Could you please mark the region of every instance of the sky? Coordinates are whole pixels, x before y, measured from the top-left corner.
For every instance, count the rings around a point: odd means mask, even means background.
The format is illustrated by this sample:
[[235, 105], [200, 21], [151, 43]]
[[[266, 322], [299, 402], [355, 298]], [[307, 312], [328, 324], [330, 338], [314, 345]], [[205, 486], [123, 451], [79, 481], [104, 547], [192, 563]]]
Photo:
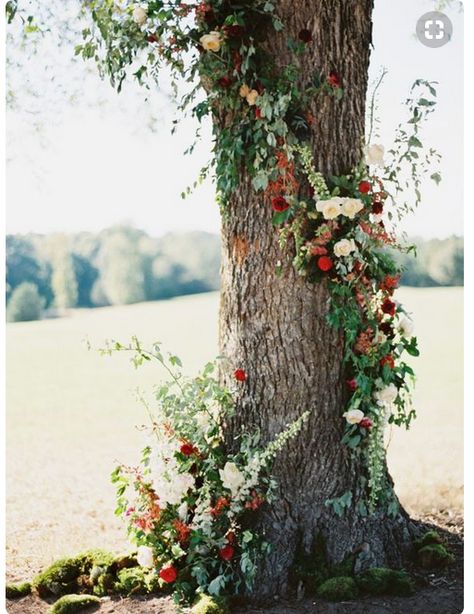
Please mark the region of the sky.
[[[19, 104], [7, 113], [7, 191], [6, 228], [8, 233], [97, 231], [117, 223], [130, 223], [156, 236], [172, 231], [202, 230], [219, 233], [219, 213], [212, 184], [209, 180], [184, 201], [180, 193], [196, 179], [200, 168], [208, 162], [211, 146], [210, 125], [204, 125], [202, 141], [193, 156], [184, 156], [183, 151], [192, 143], [196, 124], [191, 120], [181, 120], [177, 135], [170, 134], [175, 111], [166, 91], [149, 93], [148, 98], [132, 84], [119, 96], [106, 82], [101, 82], [93, 67], [71, 59], [66, 46], [58, 49], [49, 41], [44, 41], [39, 53], [34, 55], [16, 72], [10, 68], [12, 90]], [[429, 121], [424, 140], [439, 150], [443, 157], [441, 166], [442, 182], [438, 188], [430, 181], [424, 186], [422, 206], [402, 223], [402, 227], [409, 235], [427, 238], [463, 234], [462, 154], [463, 118], [462, 14], [456, 5], [444, 10], [453, 21], [453, 38], [446, 46], [434, 49], [423, 46], [414, 35], [417, 20], [424, 13], [433, 9], [433, 0], [375, 0], [374, 25], [374, 47], [371, 58], [370, 76], [373, 80], [384, 66], [389, 71], [379, 98], [380, 142], [390, 148], [395, 128], [404, 114], [403, 102], [415, 78], [438, 81], [438, 108]], [[36, 97], [25, 91], [25, 82], [41, 94]], [[71, 1], [66, 0], [62, 17], [67, 20]], [[8, 54], [15, 61], [15, 49]]]

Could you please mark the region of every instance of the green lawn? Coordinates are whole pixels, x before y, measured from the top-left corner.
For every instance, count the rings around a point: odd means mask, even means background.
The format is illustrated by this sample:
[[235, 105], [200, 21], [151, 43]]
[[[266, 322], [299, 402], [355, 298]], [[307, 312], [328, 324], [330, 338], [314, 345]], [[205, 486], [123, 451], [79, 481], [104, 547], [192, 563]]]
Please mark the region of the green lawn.
[[[93, 346], [100, 346], [106, 338], [126, 340], [135, 333], [143, 342], [161, 341], [165, 347], [182, 358], [188, 372], [193, 373], [217, 354], [218, 295], [214, 293], [132, 306], [75, 311], [69, 318], [7, 325], [7, 552], [9, 571], [12, 577], [26, 575], [59, 555], [91, 546], [126, 547], [121, 524], [113, 517], [113, 493], [108, 477], [116, 459], [132, 462], [143, 441], [141, 431], [134, 426], [147, 422], [145, 413], [135, 400], [133, 391], [138, 387], [147, 390], [164, 375], [150, 364], [136, 372], [125, 355], [107, 359], [87, 350], [83, 341], [87, 337]], [[393, 432], [389, 449], [390, 465], [403, 500], [414, 511], [460, 506], [462, 486], [462, 288], [403, 289], [397, 295], [413, 314], [423, 356], [414, 360], [419, 379], [416, 396], [419, 418], [410, 432]]]

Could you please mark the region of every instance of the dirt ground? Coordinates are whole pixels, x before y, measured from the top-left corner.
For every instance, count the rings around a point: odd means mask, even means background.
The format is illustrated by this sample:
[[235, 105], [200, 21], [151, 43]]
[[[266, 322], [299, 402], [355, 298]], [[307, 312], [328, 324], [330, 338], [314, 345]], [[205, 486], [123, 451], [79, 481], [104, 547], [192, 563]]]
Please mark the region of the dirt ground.
[[[460, 614], [463, 610], [463, 523], [461, 514], [447, 512], [422, 516], [420, 520], [427, 529], [436, 528], [445, 539], [456, 558], [455, 562], [446, 569], [435, 572], [425, 572], [408, 563], [407, 568], [416, 580], [417, 591], [412, 597], [366, 597], [358, 600], [334, 604], [317, 599], [304, 599], [300, 601], [276, 601], [263, 607], [243, 606], [236, 606], [231, 610], [236, 614], [303, 614], [316, 612], [320, 614]], [[88, 611], [95, 611], [101, 614], [177, 614], [177, 609], [169, 598], [150, 598], [142, 597], [124, 598], [114, 597], [103, 599], [99, 607]], [[7, 600], [7, 612], [14, 614], [46, 614], [50, 603], [32, 595], [19, 600]]]

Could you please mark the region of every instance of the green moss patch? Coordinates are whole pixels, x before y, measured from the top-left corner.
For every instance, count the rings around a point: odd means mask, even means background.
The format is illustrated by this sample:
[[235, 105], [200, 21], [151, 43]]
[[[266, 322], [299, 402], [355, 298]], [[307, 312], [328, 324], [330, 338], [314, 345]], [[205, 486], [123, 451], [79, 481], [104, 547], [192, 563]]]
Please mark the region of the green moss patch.
[[317, 595], [327, 600], [336, 602], [350, 600], [356, 598], [358, 595], [358, 588], [356, 582], [352, 577], [345, 576], [341, 576], [328, 579], [319, 586], [317, 590]]
[[95, 606], [100, 606], [100, 598], [90, 595], [84, 595], [70, 594], [62, 597], [52, 605], [47, 614], [73, 614]]
[[160, 588], [157, 574], [153, 571], [139, 567], [133, 568], [124, 568], [117, 573], [117, 580], [115, 583], [114, 588], [115, 592], [128, 595], [137, 594], [142, 595], [157, 592]]
[[24, 583], [12, 584], [6, 584], [6, 598], [10, 599], [14, 599], [23, 597], [29, 595], [31, 592], [31, 584], [28, 582], [22, 582]]
[[437, 531], [432, 530], [427, 532], [419, 539], [414, 542], [414, 547], [418, 550], [428, 545], [437, 544], [444, 544], [443, 540]]
[[404, 571], [393, 570], [386, 568], [371, 568], [356, 577], [356, 583], [361, 591], [374, 595], [378, 595], [387, 594], [399, 596], [407, 596], [413, 594], [414, 590], [414, 583], [408, 573]]
[[221, 598], [213, 598], [208, 595], [202, 594], [197, 598], [191, 610], [191, 614], [227, 614], [228, 610], [227, 604], [225, 600]]
[[432, 569], [446, 566], [453, 562], [455, 558], [446, 548], [443, 544], [436, 543], [427, 545], [419, 549], [417, 553], [417, 559], [420, 566], [426, 569]]

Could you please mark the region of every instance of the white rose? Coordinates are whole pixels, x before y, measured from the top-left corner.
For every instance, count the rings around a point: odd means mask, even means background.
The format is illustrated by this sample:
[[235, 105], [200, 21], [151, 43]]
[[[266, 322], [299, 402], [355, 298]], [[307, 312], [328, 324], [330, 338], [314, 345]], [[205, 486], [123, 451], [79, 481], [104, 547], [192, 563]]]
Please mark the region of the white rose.
[[394, 402], [398, 395], [398, 390], [396, 386], [392, 383], [387, 386], [379, 390], [374, 393], [374, 397], [378, 405], [383, 406], [390, 405]]
[[361, 410], [355, 409], [345, 412], [343, 415], [346, 419], [349, 424], [359, 424], [364, 417], [364, 413]]
[[400, 334], [405, 337], [409, 338], [413, 336], [414, 328], [414, 326], [412, 320], [406, 317], [403, 317], [401, 321], [399, 322], [398, 327]]
[[344, 198], [342, 204], [342, 213], [351, 219], [354, 219], [355, 215], [361, 211], [364, 207], [363, 203], [359, 199], [349, 198]]
[[227, 462], [222, 470], [219, 470], [220, 477], [222, 481], [224, 487], [229, 489], [234, 496], [244, 483], [245, 479], [243, 475], [237, 467], [235, 463], [231, 462]]
[[384, 158], [384, 146], [380, 144], [374, 144], [367, 147], [366, 160], [368, 165], [374, 165], [382, 167], [385, 165]]
[[324, 218], [328, 220], [334, 219], [339, 216], [342, 212], [341, 208], [342, 202], [342, 198], [330, 198], [332, 199], [318, 201], [316, 204], [317, 211], [322, 212]]
[[212, 31], [208, 34], [204, 34], [200, 39], [200, 42], [203, 48], [207, 51], [211, 51], [216, 52], [220, 49], [222, 41], [222, 37], [220, 33], [216, 31]]
[[353, 250], [354, 252], [356, 248], [355, 243], [353, 239], [342, 239], [335, 243], [334, 248], [334, 254], [339, 257], [345, 257], [349, 255]]
[[137, 550], [137, 560], [138, 564], [142, 567], [146, 567], [151, 568], [154, 566], [154, 562], [153, 549], [149, 547], [145, 546], [139, 546]]
[[187, 518], [188, 510], [188, 505], [186, 501], [179, 506], [179, 507], [177, 511], [179, 517], [181, 521], [185, 522]]
[[146, 21], [148, 17], [146, 10], [140, 6], [136, 6], [133, 11], [133, 19], [137, 25], [142, 26], [143, 26]]

